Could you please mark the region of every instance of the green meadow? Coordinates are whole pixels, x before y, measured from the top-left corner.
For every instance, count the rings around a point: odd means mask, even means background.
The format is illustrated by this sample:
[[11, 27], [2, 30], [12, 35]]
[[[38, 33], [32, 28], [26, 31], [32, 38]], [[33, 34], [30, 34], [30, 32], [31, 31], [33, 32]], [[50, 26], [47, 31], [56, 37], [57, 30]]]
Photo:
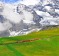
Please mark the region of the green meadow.
[[[33, 32], [29, 34], [21, 36], [8, 37], [0, 38], [0, 56], [59, 56], [59, 28], [50, 28], [52, 29], [42, 30], [38, 32]], [[31, 40], [33, 41], [28, 41]]]

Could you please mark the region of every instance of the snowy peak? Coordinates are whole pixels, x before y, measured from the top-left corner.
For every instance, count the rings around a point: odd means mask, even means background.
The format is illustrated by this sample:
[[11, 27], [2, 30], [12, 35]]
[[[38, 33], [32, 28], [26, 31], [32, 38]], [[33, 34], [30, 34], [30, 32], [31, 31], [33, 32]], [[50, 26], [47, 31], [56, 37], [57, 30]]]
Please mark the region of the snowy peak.
[[34, 1], [30, 0], [22, 0], [24, 1], [19, 1], [15, 3], [5, 3], [1, 2], [0, 5], [0, 35], [3, 36], [3, 35], [6, 36], [13, 36], [25, 34], [29, 33], [33, 31], [37, 31], [38, 29], [41, 30], [43, 26], [54, 25], [59, 25], [59, 11], [58, 7], [59, 5], [55, 3], [55, 0], [32, 0]]

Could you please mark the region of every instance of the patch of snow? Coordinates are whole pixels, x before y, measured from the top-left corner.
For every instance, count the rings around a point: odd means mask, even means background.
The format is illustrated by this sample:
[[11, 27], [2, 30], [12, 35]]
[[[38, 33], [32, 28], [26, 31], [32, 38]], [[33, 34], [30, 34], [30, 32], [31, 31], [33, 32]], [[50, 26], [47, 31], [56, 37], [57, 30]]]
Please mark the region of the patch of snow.
[[59, 14], [59, 9], [55, 9], [55, 12]]
[[52, 21], [51, 23], [50, 21], [50, 25], [58, 25], [58, 23]]

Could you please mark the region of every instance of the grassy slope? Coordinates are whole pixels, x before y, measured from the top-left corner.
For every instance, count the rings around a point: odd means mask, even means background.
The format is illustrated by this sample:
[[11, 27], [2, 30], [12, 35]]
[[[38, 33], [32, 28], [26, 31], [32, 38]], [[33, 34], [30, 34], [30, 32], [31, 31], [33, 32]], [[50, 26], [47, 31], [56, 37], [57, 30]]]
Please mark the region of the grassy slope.
[[0, 44], [11, 43], [15, 42], [16, 41], [27, 40], [36, 38], [40, 38], [41, 39], [31, 42], [27, 42], [15, 44], [16, 43], [12, 44], [4, 45], [0, 45], [0, 56], [11, 56], [9, 55], [14, 56], [59, 56], [59, 28], [54, 28], [50, 29], [37, 32], [33, 32], [27, 35], [19, 36], [14, 37], [12, 38], [13, 37], [9, 38], [5, 37], [7, 38], [0, 38]]

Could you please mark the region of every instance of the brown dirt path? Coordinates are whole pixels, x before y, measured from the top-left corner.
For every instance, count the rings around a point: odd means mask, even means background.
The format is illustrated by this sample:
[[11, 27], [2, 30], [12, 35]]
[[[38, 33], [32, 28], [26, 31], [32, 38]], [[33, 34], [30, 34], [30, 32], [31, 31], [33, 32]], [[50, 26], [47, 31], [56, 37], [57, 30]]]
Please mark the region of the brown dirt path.
[[40, 40], [40, 38], [36, 38], [27, 40], [22, 40], [18, 41], [20, 40], [17, 41], [8, 43], [9, 42], [5, 43], [0, 44], [0, 45], [4, 45], [13, 44], [21, 43], [28, 42], [32, 42], [38, 40]]

